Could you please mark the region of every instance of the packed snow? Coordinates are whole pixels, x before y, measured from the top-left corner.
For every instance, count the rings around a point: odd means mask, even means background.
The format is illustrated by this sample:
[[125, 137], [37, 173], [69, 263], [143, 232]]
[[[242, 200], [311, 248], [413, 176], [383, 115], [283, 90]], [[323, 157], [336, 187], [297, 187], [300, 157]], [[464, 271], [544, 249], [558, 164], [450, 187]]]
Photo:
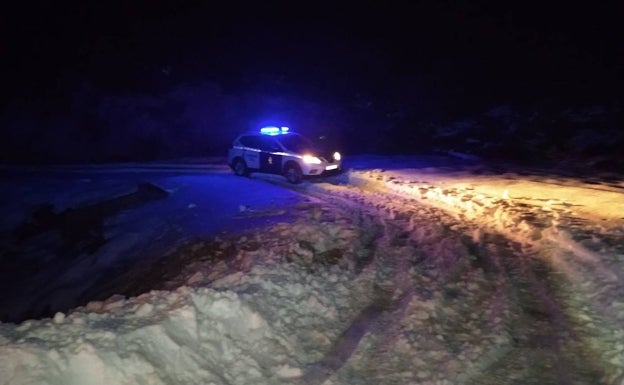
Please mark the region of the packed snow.
[[[386, 157], [364, 156], [352, 158], [347, 174], [333, 180], [307, 182], [293, 189], [299, 195], [287, 205], [288, 217], [259, 209], [276, 220], [234, 233], [196, 240], [180, 246], [167, 260], [119, 273], [118, 293], [47, 318], [0, 324], [0, 384], [512, 384], [516, 383], [624, 385], [624, 179], [609, 177], [609, 182], [587, 183], [577, 179], [528, 170], [500, 173], [469, 159], [464, 163], [416, 157]], [[256, 190], [287, 185], [271, 177], [255, 176], [245, 182]], [[255, 207], [241, 200], [239, 213], [253, 217]]]

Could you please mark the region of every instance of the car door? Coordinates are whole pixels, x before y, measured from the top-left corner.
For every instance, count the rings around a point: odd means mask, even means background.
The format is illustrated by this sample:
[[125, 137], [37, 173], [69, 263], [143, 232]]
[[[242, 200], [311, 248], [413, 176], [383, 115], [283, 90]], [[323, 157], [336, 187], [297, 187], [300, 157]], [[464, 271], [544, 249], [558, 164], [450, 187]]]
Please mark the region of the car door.
[[256, 170], [260, 168], [260, 143], [259, 139], [255, 136], [243, 136], [240, 140], [241, 144], [244, 146], [242, 156], [248, 168]]
[[267, 136], [262, 136], [260, 142], [260, 156], [259, 154], [260, 169], [262, 172], [276, 174], [281, 174], [282, 170], [282, 149], [278, 142], [273, 137]]

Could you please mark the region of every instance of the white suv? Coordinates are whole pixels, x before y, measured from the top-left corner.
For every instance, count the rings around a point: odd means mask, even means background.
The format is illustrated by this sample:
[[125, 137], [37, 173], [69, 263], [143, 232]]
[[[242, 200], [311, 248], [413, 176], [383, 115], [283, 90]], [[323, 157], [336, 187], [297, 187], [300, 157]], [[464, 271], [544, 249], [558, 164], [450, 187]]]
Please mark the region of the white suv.
[[304, 176], [317, 176], [332, 172], [340, 171], [342, 166], [341, 154], [336, 151], [324, 151], [315, 146], [312, 141], [299, 134], [292, 132], [286, 127], [275, 127], [271, 126], [262, 128], [259, 132], [248, 133], [239, 135], [234, 141], [228, 152], [228, 163], [235, 173], [240, 176], [246, 176], [253, 172], [258, 172], [284, 175], [290, 183], [300, 183]]

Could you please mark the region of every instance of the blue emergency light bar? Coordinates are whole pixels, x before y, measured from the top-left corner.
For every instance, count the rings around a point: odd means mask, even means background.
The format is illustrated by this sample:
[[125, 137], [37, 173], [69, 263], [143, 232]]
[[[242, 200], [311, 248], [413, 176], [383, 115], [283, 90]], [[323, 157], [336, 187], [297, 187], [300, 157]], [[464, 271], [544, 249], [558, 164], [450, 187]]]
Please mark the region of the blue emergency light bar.
[[275, 135], [284, 134], [289, 132], [289, 127], [284, 127], [286, 126], [280, 127], [272, 126], [268, 126], [260, 129], [260, 133], [270, 135]]

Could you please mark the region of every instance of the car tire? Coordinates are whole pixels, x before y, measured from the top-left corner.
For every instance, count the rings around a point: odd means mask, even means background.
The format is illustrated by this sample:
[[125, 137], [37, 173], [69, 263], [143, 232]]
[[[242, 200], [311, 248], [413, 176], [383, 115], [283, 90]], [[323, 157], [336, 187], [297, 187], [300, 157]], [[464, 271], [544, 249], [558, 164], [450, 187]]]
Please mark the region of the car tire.
[[249, 175], [249, 171], [247, 166], [244, 160], [240, 158], [236, 158], [233, 163], [232, 167], [235, 174], [239, 176], [247, 176]]
[[289, 182], [293, 184], [297, 184], [301, 183], [302, 179], [302, 173], [301, 169], [298, 164], [293, 163], [289, 163], [286, 167], [284, 171], [284, 175]]

